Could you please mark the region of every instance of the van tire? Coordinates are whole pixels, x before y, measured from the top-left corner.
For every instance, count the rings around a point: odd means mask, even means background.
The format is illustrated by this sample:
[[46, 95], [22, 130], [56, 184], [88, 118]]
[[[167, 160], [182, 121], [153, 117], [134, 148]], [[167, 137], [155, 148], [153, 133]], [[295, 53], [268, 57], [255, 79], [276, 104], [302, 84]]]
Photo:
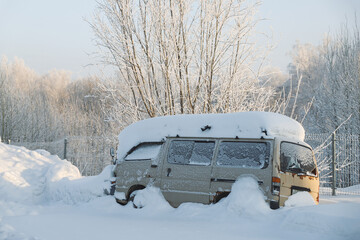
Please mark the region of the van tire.
[[142, 208], [137, 206], [134, 203], [134, 199], [136, 195], [136, 191], [138, 191], [146, 188], [144, 187], [146, 186], [140, 185], [135, 185], [131, 187], [130, 188], [128, 192], [127, 198], [128, 202], [132, 202], [134, 208]]
[[215, 204], [217, 203], [224, 198], [225, 198], [231, 193], [229, 192], [217, 192], [215, 196], [214, 197], [213, 203]]
[[138, 207], [134, 202], [134, 199], [136, 195], [139, 190], [136, 190], [131, 193], [133, 194], [131, 194], [128, 202], [131, 202], [134, 208], [140, 208], [142, 207]]
[[122, 200], [115, 198], [116, 202], [121, 205], [124, 206], [128, 203], [128, 200]]

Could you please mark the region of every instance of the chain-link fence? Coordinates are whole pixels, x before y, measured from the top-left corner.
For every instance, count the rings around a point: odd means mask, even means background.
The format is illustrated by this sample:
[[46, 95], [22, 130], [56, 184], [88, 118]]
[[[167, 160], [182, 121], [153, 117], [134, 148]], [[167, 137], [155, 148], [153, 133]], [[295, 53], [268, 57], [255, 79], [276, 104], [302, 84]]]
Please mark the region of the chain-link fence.
[[110, 139], [106, 137], [68, 137], [66, 143], [66, 152], [66, 159], [73, 163], [74, 165], [78, 167], [82, 175], [86, 176], [97, 175], [102, 171], [104, 167], [111, 164], [110, 148], [112, 147], [116, 148], [117, 144], [115, 141]]
[[61, 140], [58, 140], [50, 142], [25, 142], [17, 140], [13, 140], [8, 143], [12, 144], [10, 145], [23, 146], [28, 149], [32, 150], [43, 149], [49, 152], [53, 155], [56, 155], [63, 159], [64, 151], [64, 139], [59, 139]]
[[326, 195], [337, 194], [356, 195], [360, 195], [360, 150], [359, 146], [360, 135], [338, 134], [307, 134], [305, 140], [309, 144], [313, 147], [318, 164], [320, 175], [320, 193]]

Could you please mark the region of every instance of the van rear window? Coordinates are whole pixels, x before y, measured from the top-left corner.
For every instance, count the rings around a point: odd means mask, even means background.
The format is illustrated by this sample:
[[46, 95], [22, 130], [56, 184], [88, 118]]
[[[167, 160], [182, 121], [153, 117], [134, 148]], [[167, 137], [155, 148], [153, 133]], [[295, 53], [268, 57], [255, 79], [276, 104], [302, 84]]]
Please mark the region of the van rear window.
[[299, 174], [299, 173], [309, 175], [316, 175], [316, 166], [312, 150], [309, 148], [298, 144], [287, 142], [282, 142], [280, 148], [280, 167], [282, 172], [289, 172]]
[[222, 166], [230, 166], [246, 168], [252, 168], [256, 169], [267, 168], [270, 156], [270, 148], [269, 143], [263, 142], [242, 142], [236, 141], [232, 142], [228, 141], [224, 141], [220, 143], [218, 156], [217, 157], [217, 165]]

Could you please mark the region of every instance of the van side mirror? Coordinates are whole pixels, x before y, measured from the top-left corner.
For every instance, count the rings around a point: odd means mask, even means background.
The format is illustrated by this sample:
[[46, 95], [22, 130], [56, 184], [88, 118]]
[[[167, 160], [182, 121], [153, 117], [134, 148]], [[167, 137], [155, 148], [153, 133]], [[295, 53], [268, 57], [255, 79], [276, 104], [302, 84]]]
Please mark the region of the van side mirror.
[[110, 150], [110, 154], [113, 159], [115, 155], [115, 151], [113, 147], [111, 147]]
[[110, 155], [112, 158], [112, 163], [115, 164], [116, 163], [115, 152], [114, 148], [112, 146], [110, 149]]

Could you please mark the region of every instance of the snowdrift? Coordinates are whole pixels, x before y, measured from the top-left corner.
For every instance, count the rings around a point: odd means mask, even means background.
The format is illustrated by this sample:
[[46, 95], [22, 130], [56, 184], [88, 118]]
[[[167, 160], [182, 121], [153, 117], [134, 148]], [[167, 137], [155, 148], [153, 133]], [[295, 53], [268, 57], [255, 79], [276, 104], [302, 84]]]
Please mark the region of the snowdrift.
[[19, 147], [0, 143], [0, 193], [0, 201], [4, 201], [31, 204], [35, 204], [47, 201], [62, 201], [68, 203], [75, 203], [81, 201], [87, 201], [95, 197], [103, 195], [103, 189], [109, 186], [109, 182], [105, 182], [110, 178], [111, 170], [111, 166], [105, 169], [99, 176], [83, 178], [78, 169], [69, 162], [51, 154], [44, 150], [31, 151], [23, 147]]
[[238, 216], [245, 215], [262, 215], [270, 213], [272, 211], [269, 206], [265, 201], [263, 193], [259, 187], [257, 180], [251, 177], [241, 177], [233, 184], [231, 192], [228, 197], [222, 199], [219, 203], [215, 204], [205, 205], [197, 203], [182, 203], [177, 209], [173, 209], [165, 199], [159, 189], [152, 186], [149, 186], [142, 190], [137, 191], [134, 201], [135, 206], [142, 208], [146, 211], [157, 211], [164, 212], [175, 211], [179, 214], [193, 215], [195, 213], [205, 216], [209, 214], [220, 216], [221, 215], [234, 215]]

